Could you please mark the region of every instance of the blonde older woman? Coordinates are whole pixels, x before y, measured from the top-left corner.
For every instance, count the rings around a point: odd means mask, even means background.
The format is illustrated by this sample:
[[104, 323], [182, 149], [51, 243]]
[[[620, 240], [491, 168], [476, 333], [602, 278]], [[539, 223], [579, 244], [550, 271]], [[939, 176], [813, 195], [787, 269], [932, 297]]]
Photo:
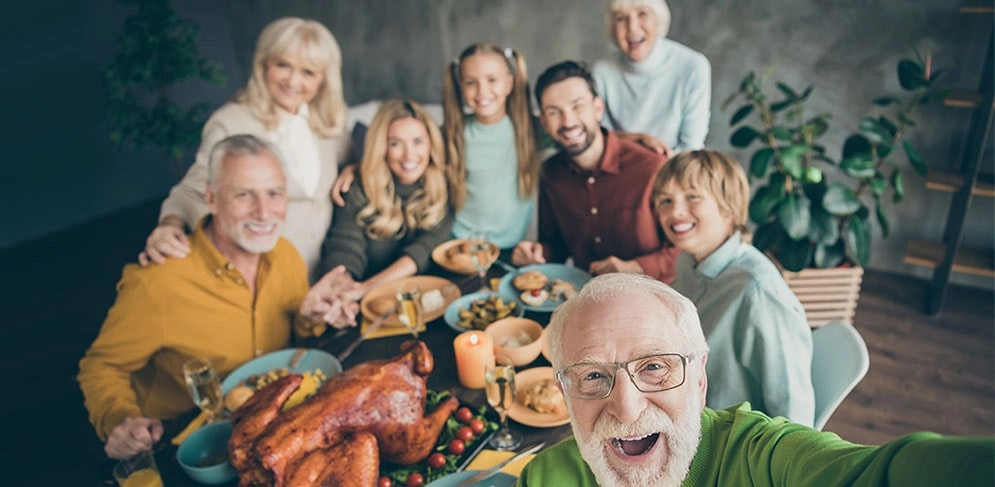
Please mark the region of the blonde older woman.
[[[207, 177], [207, 157], [213, 145], [229, 135], [250, 134], [273, 142], [286, 165], [288, 198], [289, 202], [283, 235], [292, 242], [308, 266], [311, 282], [321, 276], [314, 273], [320, 257], [321, 244], [333, 214], [328, 195], [340, 167], [352, 154], [352, 146], [346, 131], [346, 107], [342, 92], [340, 48], [332, 34], [318, 21], [289, 17], [276, 20], [264, 28], [257, 41], [251, 77], [246, 87], [238, 92], [231, 101], [214, 112], [204, 127], [201, 144], [194, 162], [181, 182], [174, 187], [162, 205], [159, 224], [148, 238], [146, 249], [138, 256], [142, 266], [151, 261], [162, 263], [168, 258], [183, 258], [191, 251], [184, 229], [193, 226], [209, 212], [204, 200]], [[253, 232], [251, 224], [244, 231]]]
[[384, 283], [419, 273], [429, 264], [432, 249], [449, 238], [453, 220], [448, 198], [443, 142], [438, 126], [422, 105], [407, 99], [390, 99], [382, 105], [373, 119], [366, 135], [362, 160], [359, 167], [359, 184], [352, 185], [345, 197], [345, 206], [337, 211], [324, 245], [320, 269], [327, 270], [342, 264], [356, 280], [361, 282], [364, 292]]
[[665, 0], [611, 0], [605, 14], [608, 34], [620, 52], [594, 63], [592, 70], [598, 92], [605, 104], [604, 126], [668, 156], [675, 152], [703, 148], [710, 121], [711, 68], [706, 56], [667, 37], [671, 21], [671, 12]]

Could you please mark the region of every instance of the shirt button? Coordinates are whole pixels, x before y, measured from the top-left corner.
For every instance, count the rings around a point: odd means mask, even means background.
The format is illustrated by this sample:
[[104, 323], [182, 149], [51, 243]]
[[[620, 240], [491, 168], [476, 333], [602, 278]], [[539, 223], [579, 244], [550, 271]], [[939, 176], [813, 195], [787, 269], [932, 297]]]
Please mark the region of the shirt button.
[[595, 206], [594, 208], [590, 208], [592, 209], [590, 210], [592, 215], [596, 215], [598, 214], [598, 210]]
[[237, 278], [236, 281], [237, 284], [242, 285], [243, 283], [243, 279], [239, 278]]
[[229, 262], [225, 264], [225, 269], [229, 270], [233, 270], [234, 269], [234, 265], [230, 262]]
[[594, 242], [597, 244], [600, 244], [602, 240], [600, 236], [595, 236], [594, 238]]
[[223, 274], [223, 270], [219, 268], [218, 267], [215, 271], [215, 273], [217, 276], [221, 276]]
[[590, 184], [594, 184], [595, 182], [595, 178], [592, 176], [588, 178], [587, 183]]

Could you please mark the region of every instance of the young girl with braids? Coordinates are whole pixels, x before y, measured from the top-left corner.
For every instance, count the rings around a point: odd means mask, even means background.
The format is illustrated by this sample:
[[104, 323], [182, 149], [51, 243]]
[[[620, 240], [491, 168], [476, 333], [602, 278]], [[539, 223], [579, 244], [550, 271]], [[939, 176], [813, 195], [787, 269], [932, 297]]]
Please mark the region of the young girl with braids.
[[451, 190], [450, 203], [457, 210], [452, 232], [455, 238], [464, 238], [472, 231], [487, 231], [490, 240], [503, 249], [511, 249], [524, 238], [532, 220], [540, 159], [537, 153], [537, 134], [529, 103], [530, 92], [524, 57], [514, 50], [487, 43], [479, 43], [467, 47], [450, 64], [444, 77], [444, 132], [446, 140], [447, 167]]

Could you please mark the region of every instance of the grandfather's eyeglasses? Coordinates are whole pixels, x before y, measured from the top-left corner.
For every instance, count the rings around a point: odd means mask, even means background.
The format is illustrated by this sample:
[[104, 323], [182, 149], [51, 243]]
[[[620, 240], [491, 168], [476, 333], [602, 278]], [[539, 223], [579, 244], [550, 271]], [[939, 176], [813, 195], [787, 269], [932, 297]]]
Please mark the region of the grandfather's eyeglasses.
[[613, 389], [619, 368], [625, 370], [638, 390], [645, 393], [660, 392], [680, 387], [686, 381], [686, 365], [694, 358], [694, 354], [683, 355], [675, 353], [666, 353], [642, 357], [623, 363], [579, 363], [560, 370], [556, 375], [564, 390], [569, 396], [578, 399], [601, 399], [609, 396]]

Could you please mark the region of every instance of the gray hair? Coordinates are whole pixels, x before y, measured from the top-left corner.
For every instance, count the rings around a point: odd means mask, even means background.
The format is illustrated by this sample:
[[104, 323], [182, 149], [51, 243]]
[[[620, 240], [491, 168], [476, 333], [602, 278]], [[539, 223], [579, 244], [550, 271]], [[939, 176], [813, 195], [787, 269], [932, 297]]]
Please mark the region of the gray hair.
[[584, 305], [590, 303], [595, 304], [613, 300], [623, 296], [630, 296], [657, 300], [674, 313], [676, 320], [674, 324], [666, 323], [661, 326], [673, 326], [676, 330], [686, 353], [707, 353], [708, 348], [694, 303], [666, 284], [644, 275], [629, 273], [610, 273], [596, 277], [585, 284], [578, 295], [568, 300], [557, 308], [553, 314], [545, 333], [550, 355], [550, 360], [557, 370], [563, 367], [562, 345], [568, 324], [574, 321], [574, 313]]
[[651, 9], [657, 18], [659, 29], [658, 35], [662, 38], [667, 37], [671, 23], [671, 13], [666, 0], [610, 0], [605, 11], [606, 32], [610, 40], [614, 43], [613, 28], [614, 30], [614, 12], [621, 9], [645, 6]]
[[210, 152], [208, 162], [208, 175], [207, 184], [212, 188], [216, 188], [215, 184], [217, 180], [222, 160], [232, 157], [239, 157], [249, 155], [259, 155], [265, 152], [271, 153], [284, 170], [284, 163], [279, 151], [274, 145], [253, 135], [247, 134], [240, 134], [226, 137], [214, 145]]

